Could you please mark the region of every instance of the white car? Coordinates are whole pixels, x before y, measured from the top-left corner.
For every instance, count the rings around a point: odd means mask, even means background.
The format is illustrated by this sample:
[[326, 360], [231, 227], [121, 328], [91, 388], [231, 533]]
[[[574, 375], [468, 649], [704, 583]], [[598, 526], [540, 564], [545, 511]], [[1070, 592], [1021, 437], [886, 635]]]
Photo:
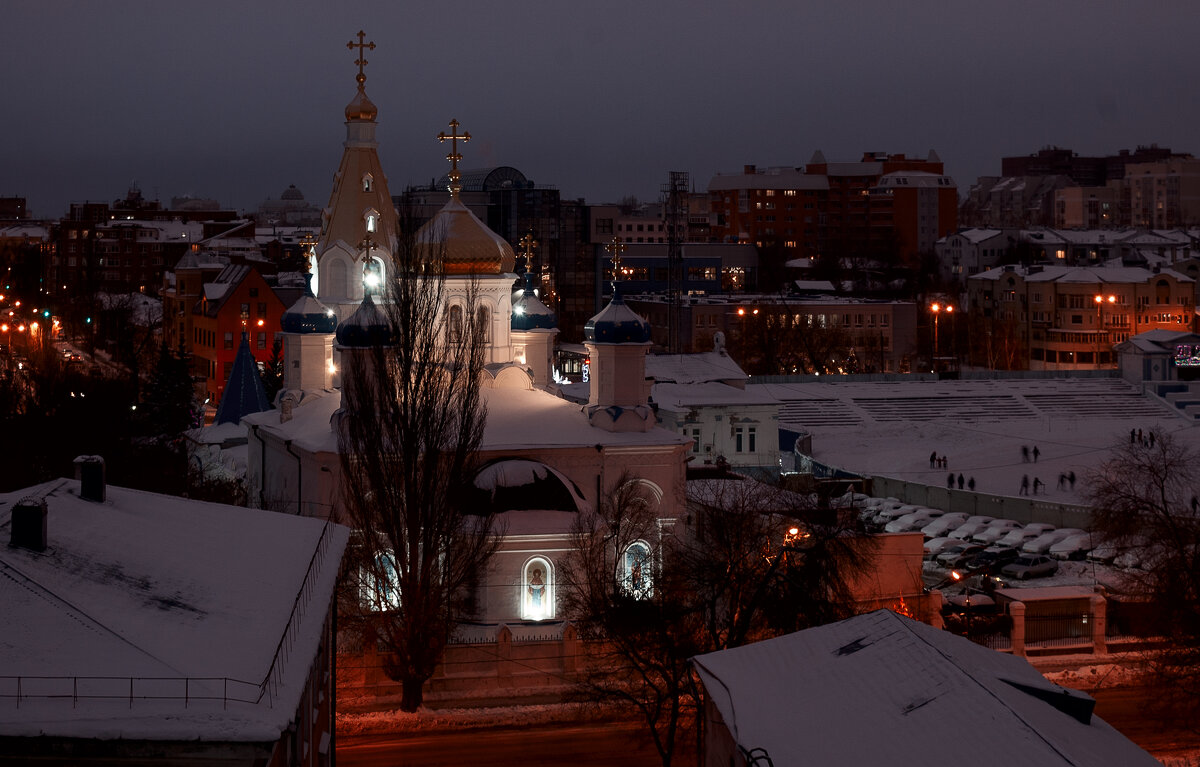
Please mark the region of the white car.
[[943, 515], [929, 522], [925, 527], [921, 528], [921, 532], [928, 538], [936, 538], [947, 535], [952, 531], [967, 521], [968, 515], [961, 512], [951, 512]]
[[1084, 533], [1070, 536], [1052, 545], [1048, 551], [1049, 555], [1059, 560], [1082, 559], [1086, 553], [1093, 548], [1091, 533]]
[[997, 541], [997, 544], [1011, 547], [1018, 548], [1026, 542], [1031, 540], [1047, 532], [1055, 530], [1055, 526], [1044, 523], [1030, 523], [1019, 529], [1013, 529], [1007, 533]]
[[1076, 528], [1063, 528], [1044, 533], [1036, 538], [1022, 545], [1021, 552], [1029, 554], [1046, 554], [1054, 544], [1074, 535], [1086, 532]]
[[920, 530], [933, 519], [941, 516], [945, 513], [941, 510], [923, 509], [897, 518], [885, 525], [884, 531], [890, 533], [913, 532]]
[[976, 542], [990, 545], [996, 542], [1007, 533], [1022, 527], [1020, 523], [1013, 520], [1005, 519], [997, 519], [973, 535], [970, 539]]
[[886, 524], [902, 516], [924, 509], [924, 507], [910, 504], [906, 504], [898, 507], [891, 507], [882, 509], [874, 518], [875, 524], [879, 526], [886, 526]]
[[968, 518], [965, 523], [955, 529], [950, 535], [955, 538], [961, 541], [966, 541], [973, 535], [983, 529], [990, 523], [994, 521], [994, 517], [983, 515], [976, 515]]
[[961, 545], [962, 541], [948, 537], [937, 537], [923, 543], [925, 560], [932, 560], [943, 551], [950, 546], [955, 545]]

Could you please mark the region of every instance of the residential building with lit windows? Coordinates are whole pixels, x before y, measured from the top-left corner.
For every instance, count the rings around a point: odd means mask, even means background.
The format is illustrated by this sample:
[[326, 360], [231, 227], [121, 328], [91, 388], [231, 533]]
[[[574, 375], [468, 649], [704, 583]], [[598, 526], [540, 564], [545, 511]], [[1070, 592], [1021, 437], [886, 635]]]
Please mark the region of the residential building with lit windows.
[[1054, 190], [1054, 224], [1055, 228], [1084, 229], [1111, 228], [1119, 225], [1119, 214], [1121, 199], [1121, 190], [1117, 184], [1108, 186], [1094, 187], [1079, 186], [1062, 188]]
[[1116, 360], [1112, 347], [1141, 332], [1158, 329], [1185, 331], [1194, 329], [1196, 308], [1194, 279], [1174, 269], [1112, 266], [1031, 266], [1005, 265], [967, 278], [971, 364], [1029, 370], [1072, 370], [1113, 368]]
[[250, 347], [256, 361], [263, 364], [270, 360], [276, 336], [280, 331], [280, 320], [285, 310], [301, 296], [302, 288], [273, 288], [254, 267], [243, 265], [230, 265], [224, 267], [213, 279], [202, 284], [203, 295], [191, 310], [192, 317], [190, 347], [194, 375], [204, 379], [203, 387], [213, 406], [218, 403], [229, 378], [243, 330], [247, 333]]
[[1124, 183], [1128, 189], [1130, 209], [1130, 223], [1135, 226], [1158, 229], [1195, 226], [1200, 223], [1200, 161], [1190, 156], [1175, 157], [1156, 162], [1126, 164]]
[[718, 242], [752, 244], [760, 247], [781, 246], [797, 257], [815, 257], [818, 253], [819, 228], [824, 222], [825, 205], [830, 183], [823, 176], [806, 174], [801, 168], [775, 167], [760, 169], [753, 165], [745, 165], [742, 174], [718, 174], [709, 181], [711, 237]]

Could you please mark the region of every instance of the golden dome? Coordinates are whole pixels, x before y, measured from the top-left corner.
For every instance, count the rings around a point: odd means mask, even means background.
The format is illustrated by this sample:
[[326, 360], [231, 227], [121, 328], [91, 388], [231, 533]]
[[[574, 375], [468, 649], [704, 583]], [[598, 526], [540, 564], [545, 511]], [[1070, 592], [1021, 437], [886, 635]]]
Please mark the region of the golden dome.
[[376, 119], [378, 111], [377, 108], [367, 96], [361, 82], [353, 100], [346, 106], [345, 115], [347, 121], [368, 121], [372, 122]]
[[417, 246], [422, 252], [423, 259], [426, 263], [441, 261], [446, 275], [497, 274], [513, 273], [516, 255], [509, 243], [492, 231], [457, 199], [452, 198], [434, 217], [420, 228], [416, 235]]

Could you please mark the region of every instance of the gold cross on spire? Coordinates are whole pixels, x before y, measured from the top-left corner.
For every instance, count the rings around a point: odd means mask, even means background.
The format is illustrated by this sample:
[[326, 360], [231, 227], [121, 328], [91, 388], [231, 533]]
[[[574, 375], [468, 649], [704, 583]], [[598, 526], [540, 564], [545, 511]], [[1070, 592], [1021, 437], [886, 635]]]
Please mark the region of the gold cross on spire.
[[460, 125], [457, 119], [453, 119], [449, 123], [452, 132], [448, 135], [444, 132], [440, 132], [437, 137], [440, 143], [450, 139], [452, 143], [451, 151], [445, 158], [451, 162], [451, 170], [448, 176], [449, 180], [448, 188], [453, 198], [457, 200], [462, 187], [460, 183], [461, 174], [458, 170], [458, 163], [462, 158], [457, 149], [457, 141], [461, 139], [465, 143], [469, 141], [471, 137], [468, 131], [458, 135], [457, 129]]
[[626, 250], [626, 246], [622, 242], [619, 237], [614, 236], [612, 240], [605, 246], [605, 250], [610, 253], [612, 266], [613, 280], [615, 281], [620, 279], [620, 274], [621, 254]]
[[359, 50], [358, 57], [354, 63], [358, 66], [358, 72], [356, 79], [360, 87], [365, 81], [364, 67], [368, 62], [363, 54], [365, 50], [374, 50], [376, 46], [374, 42], [364, 43], [365, 32], [361, 30], [357, 33], [358, 42], [350, 41], [347, 44], [348, 49], [352, 50], [357, 47]]
[[317, 240], [311, 232], [305, 232], [299, 243], [302, 249], [303, 255], [303, 272], [309, 272], [315, 255], [315, 247]]
[[528, 233], [518, 242], [522, 248], [525, 261], [525, 272], [531, 272], [532, 266], [533, 250], [538, 246], [538, 242], [533, 238], [532, 233]]

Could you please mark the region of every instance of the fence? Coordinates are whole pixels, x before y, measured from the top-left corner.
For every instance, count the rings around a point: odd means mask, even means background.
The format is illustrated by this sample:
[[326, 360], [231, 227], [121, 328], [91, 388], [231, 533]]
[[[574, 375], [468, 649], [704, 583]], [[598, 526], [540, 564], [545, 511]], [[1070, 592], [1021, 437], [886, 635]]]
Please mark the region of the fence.
[[872, 476], [869, 483], [869, 492], [876, 497], [894, 497], [906, 503], [926, 506], [950, 512], [962, 512], [971, 515], [986, 515], [1025, 523], [1038, 522], [1051, 524], [1061, 528], [1067, 527], [1091, 529], [1091, 511], [1086, 507], [1069, 504], [1041, 501], [1027, 497], [1009, 497], [947, 488], [882, 476]]
[[131, 709], [135, 701], [159, 700], [178, 700], [187, 708], [194, 701], [221, 701], [224, 709], [230, 702], [257, 704], [261, 698], [261, 684], [225, 677], [116, 677], [94, 676], [0, 676], [0, 698], [13, 699], [19, 709], [23, 700], [37, 699], [70, 700], [75, 708], [81, 700], [115, 700], [126, 701]]

